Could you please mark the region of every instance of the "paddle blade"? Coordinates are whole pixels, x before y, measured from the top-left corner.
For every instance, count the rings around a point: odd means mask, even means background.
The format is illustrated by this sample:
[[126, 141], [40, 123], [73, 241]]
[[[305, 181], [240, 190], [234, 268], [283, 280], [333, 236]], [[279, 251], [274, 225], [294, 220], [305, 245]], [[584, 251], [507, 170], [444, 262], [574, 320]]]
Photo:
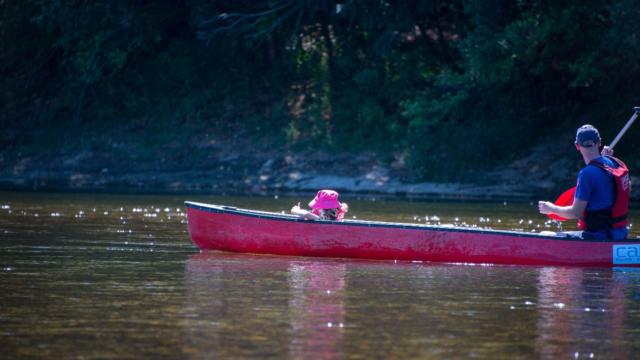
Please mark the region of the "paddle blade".
[[[573, 199], [574, 201], [576, 187], [575, 186], [571, 188], [562, 193], [556, 200], [554, 204], [558, 206], [569, 206], [573, 204]], [[547, 216], [552, 219], [561, 221], [565, 221], [569, 219], [567, 219], [554, 214], [548, 214]]]

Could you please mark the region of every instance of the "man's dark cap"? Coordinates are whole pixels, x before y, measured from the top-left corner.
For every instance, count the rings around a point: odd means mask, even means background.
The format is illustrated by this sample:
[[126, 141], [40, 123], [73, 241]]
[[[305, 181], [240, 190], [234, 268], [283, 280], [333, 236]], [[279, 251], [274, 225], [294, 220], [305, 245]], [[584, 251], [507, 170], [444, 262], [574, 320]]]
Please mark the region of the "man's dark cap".
[[582, 126], [577, 130], [576, 135], [575, 143], [583, 147], [592, 147], [602, 140], [601, 139], [598, 130], [591, 125], [587, 124]]

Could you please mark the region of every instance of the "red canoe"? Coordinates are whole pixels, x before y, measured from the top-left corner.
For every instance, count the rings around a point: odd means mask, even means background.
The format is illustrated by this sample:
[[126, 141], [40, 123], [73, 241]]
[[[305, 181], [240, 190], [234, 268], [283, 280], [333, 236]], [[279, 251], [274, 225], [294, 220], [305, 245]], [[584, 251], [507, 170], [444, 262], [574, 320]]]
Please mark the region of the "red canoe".
[[563, 237], [511, 231], [483, 230], [455, 227], [347, 220], [342, 222], [302, 220], [292, 215], [258, 211], [186, 201], [189, 232], [192, 240], [200, 249], [278, 255], [331, 257], [463, 263], [536, 265], [621, 266], [640, 266], [640, 241], [614, 242], [570, 239]]

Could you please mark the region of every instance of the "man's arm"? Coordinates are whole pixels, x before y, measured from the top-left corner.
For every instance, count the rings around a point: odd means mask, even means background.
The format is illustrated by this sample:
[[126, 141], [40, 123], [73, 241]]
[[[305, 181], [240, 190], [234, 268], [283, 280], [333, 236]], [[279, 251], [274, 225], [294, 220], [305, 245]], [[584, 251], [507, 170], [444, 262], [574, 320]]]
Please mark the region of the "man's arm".
[[558, 206], [548, 201], [539, 201], [539, 210], [541, 214], [554, 214], [567, 219], [577, 219], [581, 218], [585, 210], [587, 205], [587, 201], [574, 198], [573, 204], [569, 206]]

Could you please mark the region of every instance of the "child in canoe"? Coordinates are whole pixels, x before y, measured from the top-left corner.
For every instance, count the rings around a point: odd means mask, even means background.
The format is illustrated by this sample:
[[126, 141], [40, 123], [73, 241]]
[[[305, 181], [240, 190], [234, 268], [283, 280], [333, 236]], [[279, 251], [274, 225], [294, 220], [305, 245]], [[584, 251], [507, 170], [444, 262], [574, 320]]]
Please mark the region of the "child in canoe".
[[309, 211], [300, 208], [299, 203], [291, 208], [291, 213], [297, 215], [302, 218], [310, 220], [325, 220], [342, 221], [346, 212], [348, 211], [348, 206], [346, 203], [342, 203], [338, 201], [339, 194], [333, 190], [321, 190], [317, 192], [315, 198], [309, 203], [309, 207], [313, 210]]

